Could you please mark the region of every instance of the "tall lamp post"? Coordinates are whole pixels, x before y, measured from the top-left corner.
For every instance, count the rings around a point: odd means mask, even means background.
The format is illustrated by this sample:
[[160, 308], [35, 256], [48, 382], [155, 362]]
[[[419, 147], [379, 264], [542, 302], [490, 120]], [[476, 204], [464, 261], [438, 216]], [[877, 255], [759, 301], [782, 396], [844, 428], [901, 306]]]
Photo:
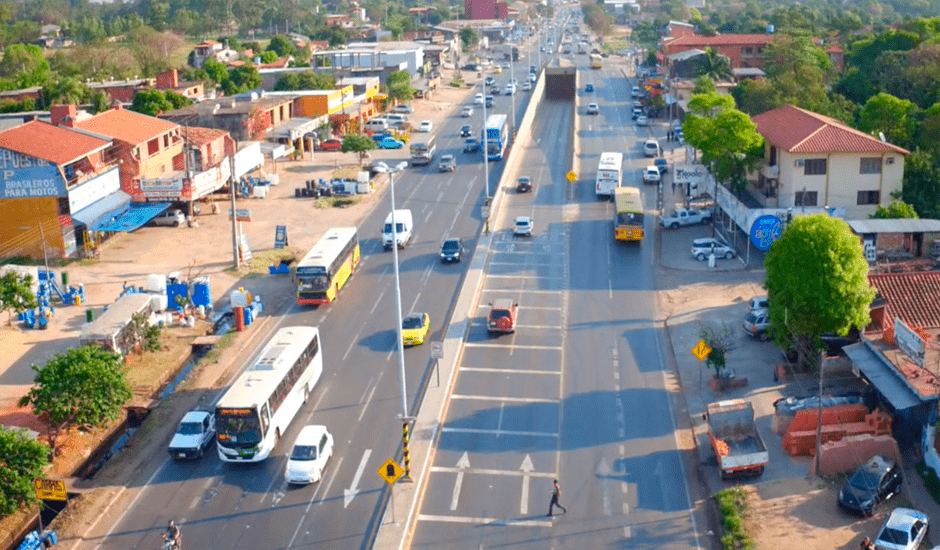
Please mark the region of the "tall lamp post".
[[392, 212], [391, 218], [393, 262], [394, 268], [396, 311], [396, 329], [398, 352], [398, 356], [402, 414], [402, 420], [407, 419], [408, 413], [403, 343], [402, 328], [402, 311], [401, 300], [397, 234], [397, 228], [395, 216], [395, 201], [394, 174], [399, 173], [407, 167], [407, 162], [403, 161], [391, 169], [383, 161], [378, 164], [377, 171], [388, 174], [390, 183], [389, 192]]
[[516, 118], [516, 97], [517, 85], [514, 76], [514, 62], [516, 47], [514, 42], [510, 41], [509, 51], [510, 65], [510, 82], [512, 86], [512, 93], [510, 97], [512, 109], [512, 136], [514, 141]]

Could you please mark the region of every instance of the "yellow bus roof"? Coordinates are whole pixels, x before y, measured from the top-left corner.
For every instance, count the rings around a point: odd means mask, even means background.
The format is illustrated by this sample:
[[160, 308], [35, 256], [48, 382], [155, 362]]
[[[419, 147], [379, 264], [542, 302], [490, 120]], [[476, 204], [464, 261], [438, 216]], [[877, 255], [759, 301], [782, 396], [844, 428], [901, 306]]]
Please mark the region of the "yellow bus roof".
[[639, 189], [631, 187], [621, 187], [614, 190], [614, 200], [617, 212], [632, 212], [643, 213], [643, 207]]

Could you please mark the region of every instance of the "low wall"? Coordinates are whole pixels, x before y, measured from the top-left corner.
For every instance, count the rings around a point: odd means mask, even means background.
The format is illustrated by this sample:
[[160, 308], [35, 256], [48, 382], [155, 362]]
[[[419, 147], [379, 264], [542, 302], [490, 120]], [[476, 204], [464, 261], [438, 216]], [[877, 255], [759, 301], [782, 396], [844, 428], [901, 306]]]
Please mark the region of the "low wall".
[[[900, 451], [896, 441], [889, 435], [882, 435], [876, 436], [868, 434], [847, 437], [839, 441], [830, 442], [823, 444], [820, 451], [819, 466], [820, 474], [824, 476], [834, 476], [840, 474], [853, 472], [861, 465], [875, 455], [880, 455], [902, 463]], [[809, 473], [816, 474], [814, 460]]]

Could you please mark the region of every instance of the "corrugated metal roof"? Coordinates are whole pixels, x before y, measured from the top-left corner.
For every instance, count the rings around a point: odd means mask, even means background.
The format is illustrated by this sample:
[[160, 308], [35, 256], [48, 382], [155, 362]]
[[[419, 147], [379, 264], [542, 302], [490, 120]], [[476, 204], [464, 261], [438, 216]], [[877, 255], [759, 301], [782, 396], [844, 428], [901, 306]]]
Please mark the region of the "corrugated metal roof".
[[895, 219], [870, 219], [848, 220], [847, 221], [853, 231], [857, 234], [882, 233], [908, 233], [931, 232], [940, 232], [940, 220], [930, 219], [893, 218]]
[[917, 393], [894, 367], [867, 346], [866, 342], [862, 342], [843, 347], [843, 350], [853, 363], [897, 411], [905, 410], [920, 405], [922, 401]]
[[772, 144], [790, 153], [855, 153], [864, 152], [909, 154], [907, 150], [889, 143], [883, 142], [876, 138], [846, 125], [840, 121], [790, 105], [786, 105], [752, 117], [759, 133]]

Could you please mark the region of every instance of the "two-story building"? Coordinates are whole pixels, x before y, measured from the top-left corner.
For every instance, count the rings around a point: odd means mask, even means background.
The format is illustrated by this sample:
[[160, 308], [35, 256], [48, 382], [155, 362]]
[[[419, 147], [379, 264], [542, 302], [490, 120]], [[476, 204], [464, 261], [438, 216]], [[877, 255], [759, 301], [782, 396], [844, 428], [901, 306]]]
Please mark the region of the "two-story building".
[[663, 56], [668, 56], [692, 49], [704, 50], [708, 47], [729, 59], [733, 68], [763, 68], [763, 49], [775, 40], [775, 36], [768, 34], [735, 34], [706, 36], [685, 34], [676, 38], [667, 38], [663, 40], [661, 50]]
[[901, 190], [906, 150], [850, 127], [837, 120], [789, 105], [752, 117], [758, 131], [765, 138], [765, 155], [763, 164], [752, 178], [751, 195], [765, 208], [837, 207], [845, 209], [847, 219], [864, 219], [874, 213], [877, 207], [890, 205], [892, 194]]
[[191, 64], [196, 68], [201, 68], [207, 60], [212, 59], [227, 64], [239, 59], [240, 54], [236, 51], [227, 47], [222, 43], [212, 40], [206, 40], [201, 43], [196, 45], [192, 55]]
[[0, 132], [0, 258], [24, 256], [35, 259], [76, 257], [86, 242], [84, 228], [112, 210], [118, 209], [130, 202], [130, 197], [121, 191], [118, 163], [112, 140], [106, 137], [80, 132], [39, 121], [32, 121]]

